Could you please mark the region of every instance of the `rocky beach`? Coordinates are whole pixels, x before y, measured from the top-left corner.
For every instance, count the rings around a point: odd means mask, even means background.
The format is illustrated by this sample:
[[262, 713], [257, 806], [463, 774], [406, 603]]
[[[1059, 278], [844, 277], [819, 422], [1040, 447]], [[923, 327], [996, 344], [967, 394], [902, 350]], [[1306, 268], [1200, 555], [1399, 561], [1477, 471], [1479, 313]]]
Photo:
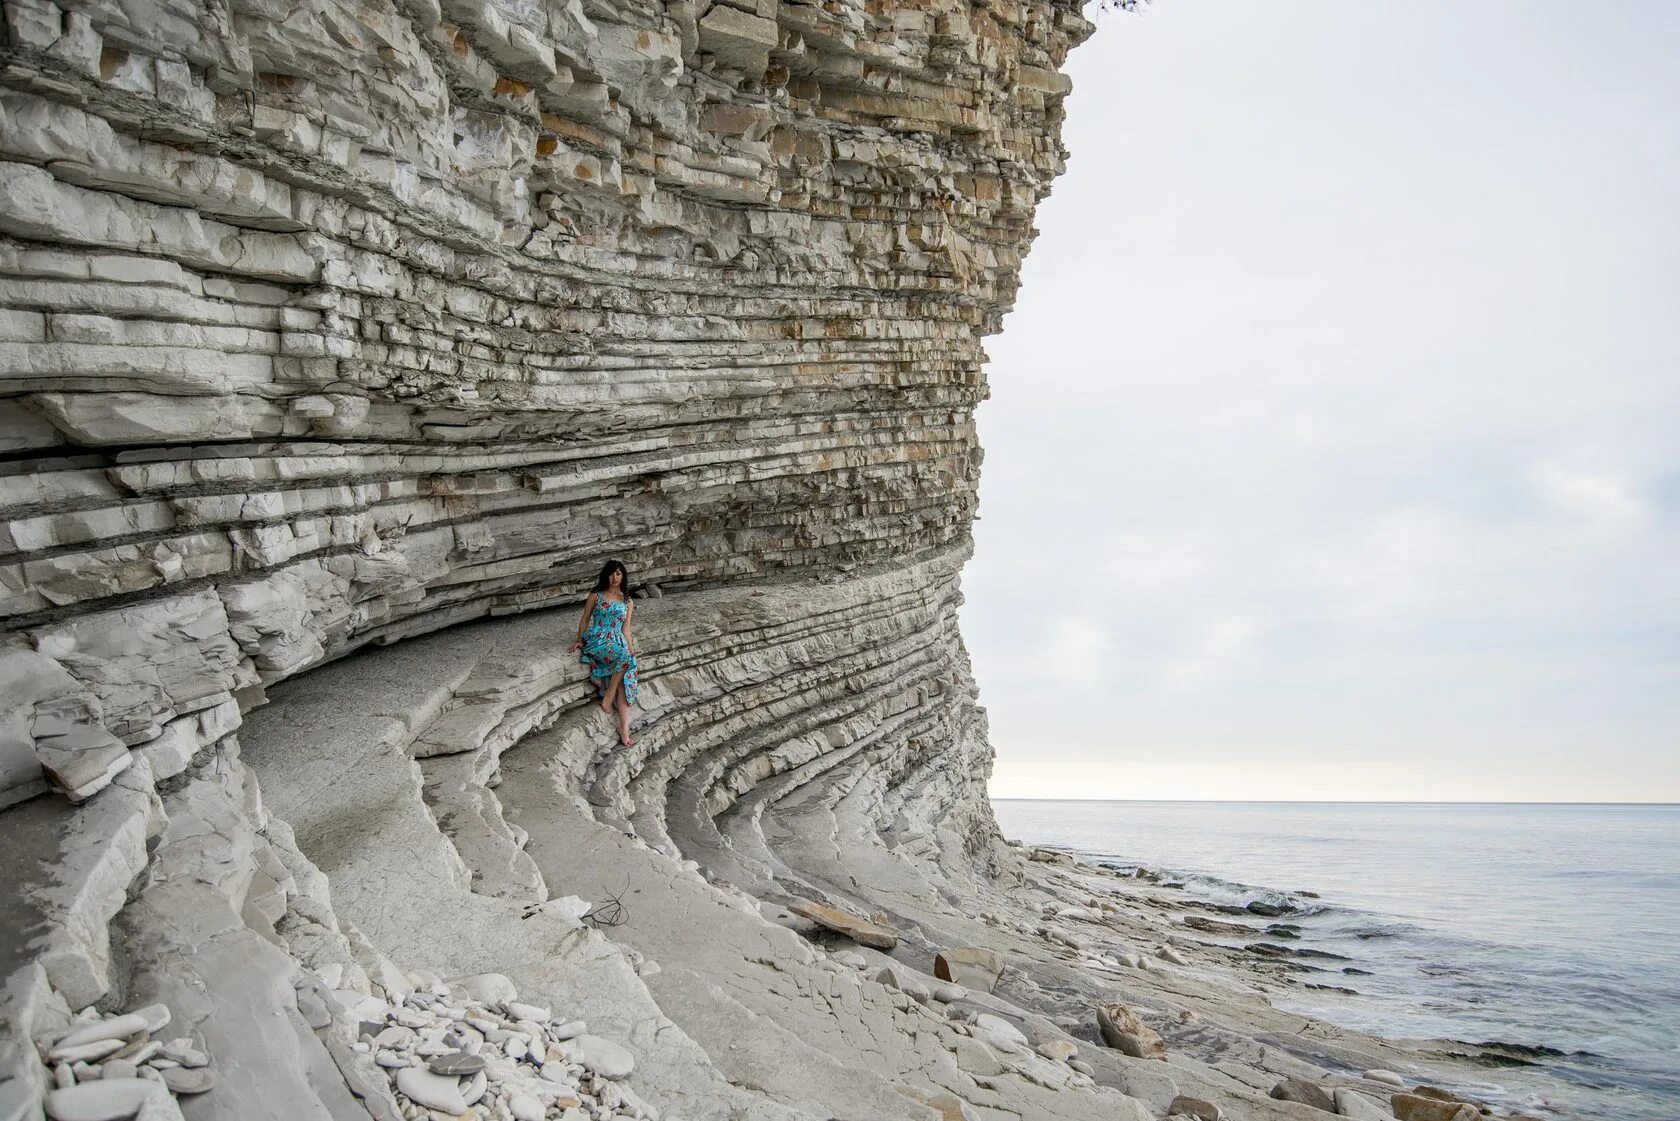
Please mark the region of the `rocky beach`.
[[[1378, 1041], [1276, 1010], [1263, 990], [1306, 967], [1293, 953], [1257, 958], [1143, 881], [1004, 842], [986, 796], [993, 753], [957, 620], [982, 456], [972, 410], [986, 395], [982, 342], [1012, 305], [1036, 207], [1062, 169], [1063, 60], [1093, 27], [1067, 0], [913, 4], [782, 0], [313, 0], [280, 8], [249, 0], [5, 0], [0, 106], [0, 870], [0, 1121], [442, 1121], [814, 1121], [1366, 1117], [1466, 1121], [1477, 1056]], [[567, 648], [591, 578], [608, 555], [629, 564], [643, 665], [635, 747], [622, 748]]]

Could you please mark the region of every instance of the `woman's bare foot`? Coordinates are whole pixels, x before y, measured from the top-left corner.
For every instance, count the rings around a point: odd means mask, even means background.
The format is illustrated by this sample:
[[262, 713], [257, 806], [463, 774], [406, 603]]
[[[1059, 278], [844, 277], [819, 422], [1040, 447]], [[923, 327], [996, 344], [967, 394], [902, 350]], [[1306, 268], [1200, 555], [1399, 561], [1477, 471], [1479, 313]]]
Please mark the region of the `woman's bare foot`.
[[627, 747], [634, 746], [636, 742], [635, 738], [625, 733], [621, 732], [620, 737], [621, 746]]
[[610, 696], [603, 696], [600, 702], [599, 707], [602, 712], [607, 715], [612, 716], [614, 707]]

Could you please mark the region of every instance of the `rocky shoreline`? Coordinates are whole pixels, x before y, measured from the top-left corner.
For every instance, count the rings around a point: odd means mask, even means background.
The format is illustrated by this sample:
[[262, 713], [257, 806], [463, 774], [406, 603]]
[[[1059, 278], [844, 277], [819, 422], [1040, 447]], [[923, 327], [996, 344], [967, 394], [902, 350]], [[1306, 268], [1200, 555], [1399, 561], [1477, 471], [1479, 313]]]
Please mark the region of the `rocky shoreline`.
[[[1166, 941], [1155, 909], [1105, 872], [1036, 861], [1002, 842], [985, 795], [993, 751], [957, 620], [982, 456], [972, 412], [986, 396], [983, 343], [1012, 305], [1037, 206], [1062, 168], [1066, 53], [1093, 31], [1077, 0], [552, 0], [309, 0], [281, 7], [248, 0], [4, 0], [0, 110], [0, 881], [0, 1121], [459, 1121], [609, 1121], [1151, 1121], [1183, 1108], [1256, 1121], [1318, 1118], [1309, 1083], [1350, 1108], [1397, 1103], [1372, 1068], [1433, 1082], [1419, 1056], [1277, 1011], [1213, 949]], [[565, 650], [591, 576], [609, 555], [630, 566], [645, 660], [636, 745], [623, 750]], [[817, 923], [823, 908], [878, 928], [869, 947]]]
[[[53, 1121], [263, 1118], [706, 1121], [1150, 1121], [1171, 1116], [1267, 1121], [1345, 1116], [1425, 1121], [1519, 1115], [1473, 1104], [1484, 1068], [1435, 1044], [1379, 1040], [1276, 1008], [1269, 997], [1306, 973], [1299, 958], [1220, 944], [1216, 923], [1265, 931], [1275, 915], [1240, 923], [1143, 876], [1005, 842], [937, 763], [923, 770], [907, 741], [788, 756], [803, 708], [775, 702], [809, 670], [846, 662], [836, 636], [876, 652], [906, 617], [873, 606], [925, 578], [915, 572], [873, 574], [838, 588], [803, 582], [645, 600], [641, 641], [662, 653], [632, 759], [563, 654], [571, 611], [489, 621], [346, 658], [274, 687], [231, 740], [191, 761], [149, 801], [150, 774], [124, 775], [110, 793], [59, 815], [132, 814], [132, 841], [150, 848], [150, 865], [101, 958], [115, 983], [91, 1010], [44, 993], [19, 1008], [48, 1081], [46, 1104]], [[182, 1041], [214, 1071], [214, 1088], [108, 1104], [95, 1066], [55, 1057], [66, 1031], [149, 1005], [173, 1009]], [[708, 738], [721, 725], [734, 745], [776, 755], [759, 773]], [[852, 629], [812, 629], [809, 622], [862, 611]], [[147, 1046], [136, 1030], [112, 1054]]]
[[[1291, 989], [1355, 992], [1339, 978], [1355, 978], [1363, 971], [1342, 964], [1341, 954], [1290, 944], [1301, 938], [1296, 905], [1257, 900], [1240, 905], [1198, 898], [1184, 891], [1185, 883], [1147, 867], [1104, 860], [1081, 860], [1076, 853], [1053, 847], [1026, 846], [1029, 860], [1060, 870], [1039, 878], [1039, 887], [1053, 898], [1038, 903], [1047, 919], [1045, 938], [1073, 936], [1088, 968], [1113, 976], [1117, 968], [1158, 972], [1170, 966], [1230, 986], [1229, 1002], [1218, 1011], [1234, 1017], [1257, 1000], [1269, 1008], [1274, 996], [1287, 1000]], [[1324, 1110], [1360, 1117], [1456, 1117], [1455, 1110], [1469, 1105], [1477, 1116], [1529, 1117], [1523, 1109], [1543, 1108], [1547, 1117], [1574, 1117], [1563, 1107], [1518, 1104], [1545, 1100], [1546, 1082], [1508, 1074], [1513, 1067], [1534, 1065], [1513, 1044], [1380, 1038], [1304, 1016], [1281, 1013], [1296, 1020], [1300, 1043], [1297, 1055], [1309, 1062], [1321, 1057], [1325, 1073], [1344, 1076], [1308, 1078], [1294, 1073], [1271, 1090]], [[1348, 1049], [1361, 1049], [1380, 1065], [1356, 1072]], [[1190, 1022], [1202, 1013], [1181, 1007], [1180, 1022]], [[1254, 1012], [1250, 1024], [1268, 1027], [1269, 1017]], [[1057, 931], [1048, 924], [1071, 919], [1074, 925]], [[1497, 1082], [1486, 1077], [1490, 1069], [1505, 1072]], [[1339, 1044], [1334, 1053], [1323, 1048], [1330, 1040]], [[1313, 892], [1294, 892], [1298, 897], [1316, 899]], [[1183, 1036], [1194, 1048], [1195, 1032]]]

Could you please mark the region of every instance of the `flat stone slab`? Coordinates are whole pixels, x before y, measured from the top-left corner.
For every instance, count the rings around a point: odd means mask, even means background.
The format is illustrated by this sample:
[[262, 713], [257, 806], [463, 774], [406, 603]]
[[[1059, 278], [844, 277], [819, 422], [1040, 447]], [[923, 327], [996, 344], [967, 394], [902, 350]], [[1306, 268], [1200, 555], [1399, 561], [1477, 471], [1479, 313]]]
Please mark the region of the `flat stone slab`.
[[795, 914], [808, 919], [825, 928], [844, 935], [863, 945], [889, 951], [897, 945], [898, 939], [894, 932], [873, 922], [834, 908], [802, 900], [788, 906], [788, 910]]

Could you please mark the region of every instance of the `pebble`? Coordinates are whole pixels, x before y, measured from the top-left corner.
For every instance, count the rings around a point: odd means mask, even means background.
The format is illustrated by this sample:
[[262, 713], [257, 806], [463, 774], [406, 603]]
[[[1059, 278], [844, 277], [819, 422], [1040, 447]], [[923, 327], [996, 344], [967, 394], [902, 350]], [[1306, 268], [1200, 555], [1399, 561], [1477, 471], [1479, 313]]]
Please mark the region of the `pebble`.
[[446, 1076], [466, 1076], [480, 1073], [485, 1069], [486, 1061], [481, 1056], [461, 1051], [451, 1051], [430, 1058], [426, 1067], [433, 1073]]
[[216, 1083], [215, 1073], [207, 1067], [177, 1067], [161, 1070], [161, 1076], [166, 1086], [174, 1093], [180, 1095], [190, 1095], [203, 1093], [211, 1089]]
[[590, 1071], [610, 1079], [624, 1078], [630, 1074], [634, 1065], [634, 1058], [628, 1050], [617, 1043], [600, 1036], [585, 1034], [563, 1043], [563, 1049], [567, 1058], [578, 1063]]
[[948, 1003], [967, 998], [968, 992], [963, 986], [952, 983], [941, 983], [933, 987], [932, 992], [933, 999], [942, 1003]]
[[186, 1067], [200, 1067], [208, 1065], [208, 1057], [194, 1046], [190, 1038], [181, 1037], [164, 1043], [161, 1050], [163, 1056], [177, 1062]]
[[1406, 1084], [1402, 1076], [1394, 1072], [1383, 1069], [1374, 1069], [1363, 1072], [1364, 1079], [1381, 1083], [1399, 1088], [1404, 1088]]
[[515, 1001], [505, 1004], [508, 1013], [517, 1020], [527, 1020], [539, 1022], [543, 1022], [551, 1019], [551, 1011], [548, 1009]]
[[373, 1041], [378, 1047], [400, 1050], [404, 1050], [414, 1047], [417, 1037], [416, 1032], [410, 1028], [398, 1025], [393, 1025], [378, 1032]]
[[90, 1061], [103, 1058], [123, 1049], [126, 1045], [126, 1040], [122, 1038], [102, 1038], [94, 1041], [77, 1044], [56, 1046], [49, 1054], [49, 1060], [67, 1062]]
[[113, 1059], [102, 1065], [100, 1075], [101, 1079], [129, 1079], [138, 1078], [139, 1065], [130, 1060], [118, 1059]]
[[552, 1030], [551, 1037], [558, 1041], [564, 1041], [572, 1039], [583, 1034], [587, 1031], [586, 1022], [579, 1020], [572, 1020], [561, 1024]]
[[171, 1022], [172, 1016], [168, 1006], [161, 1003], [154, 1003], [135, 1010], [132, 1014], [143, 1018], [145, 1022], [145, 1031], [149, 1034], [159, 1032]]
[[146, 1081], [136, 1078], [92, 1081], [50, 1091], [45, 1098], [46, 1114], [55, 1121], [124, 1121], [135, 1116], [149, 1098], [157, 1093]]
[[146, 1016], [139, 1013], [130, 1013], [83, 1025], [72, 1029], [57, 1041], [53, 1049], [55, 1053], [62, 1050], [101, 1041], [114, 1040], [126, 1041], [127, 1037], [148, 1029]]
[[528, 1094], [519, 1093], [512, 1096], [508, 1101], [508, 1108], [515, 1121], [544, 1121], [545, 1113], [545, 1107], [540, 1100]]
[[125, 1059], [138, 1064], [143, 1064], [160, 1053], [162, 1044], [154, 1040], [145, 1040], [132, 1043], [122, 1051], [118, 1052], [114, 1059]]
[[410, 1067], [397, 1071], [396, 1084], [398, 1091], [417, 1104], [455, 1116], [465, 1112], [468, 1106], [460, 1091], [459, 1080], [452, 1078], [446, 1078], [418, 1068]]
[[412, 1065], [408, 1058], [395, 1051], [387, 1049], [381, 1049], [376, 1053], [375, 1061], [379, 1066], [389, 1069], [403, 1069]]

